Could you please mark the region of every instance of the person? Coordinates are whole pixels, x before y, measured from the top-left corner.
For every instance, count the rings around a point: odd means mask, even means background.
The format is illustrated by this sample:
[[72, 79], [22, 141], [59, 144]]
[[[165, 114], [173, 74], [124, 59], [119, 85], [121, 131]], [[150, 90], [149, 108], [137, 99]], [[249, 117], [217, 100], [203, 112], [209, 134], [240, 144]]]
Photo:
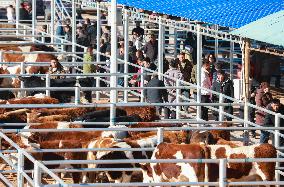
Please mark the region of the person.
[[[183, 53], [180, 53], [179, 57], [178, 68], [180, 70], [183, 75], [184, 81], [189, 82], [190, 82], [192, 67], [193, 69], [193, 64], [187, 59], [185, 59], [185, 53], [181, 52]], [[186, 98], [189, 98], [190, 96], [190, 90], [188, 89], [182, 89], [181, 91], [183, 96]], [[185, 105], [184, 110], [187, 111], [189, 107]]]
[[14, 23], [15, 21], [15, 11], [13, 6], [11, 5], [9, 5], [6, 10], [7, 12], [6, 16], [7, 14], [8, 23]]
[[[160, 103], [167, 102], [168, 100], [168, 94], [166, 89], [145, 89], [144, 91], [144, 95], [146, 99], [146, 102], [153, 103]], [[154, 73], [149, 81], [145, 86], [146, 87], [165, 87], [164, 82], [158, 79], [158, 75]], [[162, 107], [160, 106], [156, 106], [156, 112], [159, 117], [161, 114]], [[169, 113], [165, 111], [165, 115], [167, 115]], [[167, 117], [169, 116], [165, 116], [165, 119], [169, 118]], [[164, 109], [167, 110], [167, 108]]]
[[204, 58], [209, 62], [210, 66], [209, 74], [211, 83], [213, 82], [213, 76], [214, 72], [216, 72], [215, 66], [216, 60], [216, 58], [214, 54], [212, 53], [209, 54]]
[[[272, 99], [271, 103], [267, 106], [267, 109], [272, 111], [276, 113], [284, 114], [284, 106], [281, 104], [279, 99]], [[275, 126], [275, 115], [268, 113], [266, 113], [265, 116], [263, 125], [264, 127], [268, 127]], [[269, 138], [270, 134], [270, 132], [262, 130], [261, 132], [260, 139], [260, 143], [268, 143]], [[283, 127], [284, 121], [283, 119], [280, 119], [280, 124], [279, 122], [280, 127]], [[282, 145], [284, 143], [283, 138], [281, 138], [280, 141], [280, 145]], [[284, 133], [283, 130], [279, 132], [282, 134]]]
[[[140, 86], [141, 80], [140, 82], [141, 75], [136, 75], [139, 74], [140, 74], [142, 70], [140, 69], [142, 68], [138, 68], [136, 73], [138, 74], [133, 75], [130, 81], [128, 82], [133, 86]], [[137, 60], [137, 65], [141, 66], [139, 67], [143, 66], [144, 57], [143, 59], [143, 57], [139, 57]]]
[[[155, 71], [157, 70], [157, 66], [153, 63], [151, 63], [151, 61], [149, 57], [146, 57], [143, 62], [145, 68]], [[145, 82], [149, 82], [151, 79], [151, 75], [146, 75], [145, 78]], [[145, 70], [145, 73], [152, 73], [152, 72]]]
[[[214, 91], [221, 93], [225, 95], [233, 98], [234, 96], [234, 88], [233, 83], [228, 77], [225, 73], [224, 70], [218, 70], [217, 75], [217, 80], [213, 82], [212, 89]], [[232, 115], [233, 115], [233, 107], [231, 106], [225, 106], [224, 108], [224, 112], [228, 113]], [[215, 103], [219, 103], [219, 98], [217, 95], [213, 94], [212, 97], [212, 102]], [[219, 112], [215, 111], [214, 110], [213, 114], [215, 117], [215, 121], [218, 121], [219, 119]], [[231, 103], [234, 101], [224, 98], [224, 102], [222, 103]], [[228, 122], [232, 120], [232, 118], [225, 115]]]
[[[201, 87], [209, 89], [211, 89], [212, 84], [210, 78], [210, 65], [209, 61], [205, 60], [201, 69]], [[210, 103], [210, 93], [206, 90], [202, 89], [201, 92], [201, 102], [204, 103]], [[201, 106], [201, 119], [208, 121], [208, 108], [203, 106]]]
[[88, 38], [89, 41], [91, 46], [94, 47], [96, 46], [97, 32], [96, 22], [92, 22], [92, 24], [89, 18], [86, 18], [85, 21], [86, 27], [87, 25], [86, 30]]
[[[272, 99], [272, 95], [269, 91], [269, 84], [266, 82], [262, 82], [259, 87], [260, 88], [256, 89], [255, 100], [256, 106], [264, 108], [268, 107], [267, 106], [273, 98]], [[263, 126], [264, 124], [265, 112], [261, 110], [256, 110], [255, 117], [256, 115], [256, 124]]]
[[87, 62], [83, 64], [83, 73], [86, 74], [95, 73], [96, 69], [95, 65], [93, 64], [89, 64], [92, 62], [94, 62], [93, 48], [92, 47], [88, 47], [87, 49], [87, 53], [85, 54], [84, 55], [83, 62]]
[[144, 29], [140, 27], [140, 21], [136, 21], [136, 26], [134, 29], [133, 27], [132, 34], [133, 35], [137, 34], [143, 38], [144, 36]]
[[[164, 83], [166, 87], [168, 87], [172, 86], [176, 86], [176, 81], [172, 79], [166, 77], [169, 77], [180, 80], [183, 80], [183, 75], [180, 70], [179, 71], [177, 67], [178, 65], [178, 59], [173, 59], [169, 64], [169, 68], [167, 72], [165, 72], [166, 78], [165, 76]], [[168, 102], [171, 103], [175, 102], [176, 100], [176, 89], [168, 89]], [[176, 117], [176, 112], [172, 110], [170, 115], [172, 119], [175, 119]]]
[[[69, 25], [65, 25], [64, 28], [65, 36], [64, 34], [64, 39], [70, 42], [72, 42], [72, 34], [71, 27]], [[72, 52], [72, 45], [65, 45], [64, 48], [65, 51], [68, 52]], [[70, 62], [72, 61], [72, 55], [68, 55], [67, 61]]]
[[[50, 62], [49, 72], [47, 73], [52, 74], [65, 74], [67, 73], [64, 69], [63, 67], [59, 62], [57, 58], [53, 59]], [[65, 78], [65, 76], [51, 76], [51, 79], [58, 79]]]
[[157, 42], [156, 38], [154, 34], [151, 34], [151, 37], [149, 42], [147, 42], [143, 49], [145, 54], [146, 54], [146, 57], [149, 57], [151, 61], [152, 62], [153, 62], [157, 59], [158, 51], [158, 40]]
[[18, 22], [23, 23], [31, 23], [31, 22], [27, 20], [30, 20], [29, 10], [28, 12], [29, 5], [28, 8], [25, 6], [28, 6], [23, 3], [21, 5], [21, 7], [19, 11], [19, 19], [20, 21]]

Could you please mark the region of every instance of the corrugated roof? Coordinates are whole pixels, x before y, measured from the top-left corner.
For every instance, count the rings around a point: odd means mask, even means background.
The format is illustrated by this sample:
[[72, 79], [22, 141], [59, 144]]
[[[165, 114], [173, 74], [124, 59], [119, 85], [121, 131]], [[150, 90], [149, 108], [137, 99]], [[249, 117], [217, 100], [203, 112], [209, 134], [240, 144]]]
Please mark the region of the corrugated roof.
[[264, 42], [271, 44], [282, 46], [284, 46], [284, 11], [280, 11], [278, 12], [270, 15], [251, 23], [231, 32], [231, 34], [236, 35]]
[[284, 0], [163, 0], [159, 1], [155, 0], [118, 0], [117, 2], [124, 5], [139, 8], [146, 10], [154, 11], [160, 13], [172, 15], [187, 18], [193, 20], [216, 24], [233, 28], [239, 28], [247, 24], [257, 20], [261, 18], [279, 11], [284, 10]]

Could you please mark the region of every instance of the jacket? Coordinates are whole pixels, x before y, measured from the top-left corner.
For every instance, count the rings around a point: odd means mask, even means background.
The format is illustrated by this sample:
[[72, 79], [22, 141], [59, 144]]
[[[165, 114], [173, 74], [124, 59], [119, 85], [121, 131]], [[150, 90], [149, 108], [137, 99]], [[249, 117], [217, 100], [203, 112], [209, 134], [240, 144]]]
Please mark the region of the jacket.
[[[144, 91], [144, 95], [146, 99], [147, 102], [154, 103], [162, 103], [163, 101], [167, 102], [167, 95], [168, 97], [167, 90], [165, 89], [145, 89]], [[164, 82], [160, 80], [157, 78], [152, 78], [145, 87], [165, 87]]]
[[[218, 80], [214, 81], [213, 85], [212, 86], [212, 90], [223, 94], [230, 97], [234, 98], [234, 89], [233, 82], [228, 78], [224, 78], [226, 79], [222, 82], [221, 82]], [[219, 97], [214, 94], [212, 96], [212, 102], [217, 103], [219, 102]], [[234, 101], [224, 98], [224, 103], [231, 103]]]
[[191, 76], [191, 72], [193, 67], [190, 61], [186, 59], [185, 59], [183, 63], [181, 62], [179, 62], [178, 67], [178, 68], [181, 72], [183, 75], [184, 79], [186, 82], [190, 82]]

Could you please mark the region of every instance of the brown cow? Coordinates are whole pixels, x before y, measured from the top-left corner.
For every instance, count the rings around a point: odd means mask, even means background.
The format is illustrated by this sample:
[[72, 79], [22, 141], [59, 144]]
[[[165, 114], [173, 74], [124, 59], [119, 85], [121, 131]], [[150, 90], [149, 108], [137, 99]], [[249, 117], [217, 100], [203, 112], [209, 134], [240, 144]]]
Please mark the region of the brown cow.
[[[143, 175], [145, 182], [174, 182], [203, 181], [204, 177], [204, 172], [197, 173], [196, 170], [190, 169], [190, 165], [180, 164], [165, 164], [146, 164], [142, 165]], [[205, 156], [209, 155], [211, 159], [219, 159], [223, 158], [232, 159], [266, 158], [276, 158], [277, 156], [275, 147], [269, 144], [261, 144], [259, 145], [245, 146], [233, 148], [227, 145], [209, 145], [202, 147], [205, 152], [209, 152]], [[247, 176], [252, 176], [256, 175], [260, 176], [262, 181], [271, 181], [274, 179], [275, 169], [275, 163], [269, 162], [243, 162], [241, 163], [228, 163], [226, 168], [227, 172], [227, 178], [231, 179], [239, 179], [243, 177], [250, 178]], [[168, 144], [162, 143], [153, 151], [152, 159], [182, 159], [189, 158], [185, 155], [194, 155], [194, 153], [201, 153], [198, 151], [194, 151], [190, 146], [198, 144], [186, 144], [182, 145], [176, 144]], [[205, 177], [213, 182], [218, 180], [219, 176], [219, 164], [207, 164], [209, 170], [215, 172], [208, 172], [208, 176]], [[199, 150], [203, 150], [200, 147]]]
[[[100, 138], [90, 142], [87, 146], [89, 148], [151, 148], [157, 145], [157, 137], [145, 137], [147, 138], [142, 138], [138, 140], [129, 139], [125, 141], [121, 142], [117, 142], [114, 138]], [[87, 160], [115, 160], [120, 159], [124, 160], [129, 159], [143, 159], [150, 158], [152, 151], [89, 151], [87, 155]], [[136, 172], [128, 171], [105, 171], [107, 177], [110, 182], [120, 183], [124, 182], [125, 183], [130, 182], [132, 175]], [[118, 164], [88, 164], [88, 168], [136, 168], [141, 166], [137, 163], [138, 164], [131, 163], [122, 163]], [[96, 182], [97, 178], [97, 172], [89, 173], [89, 178], [90, 182]]]
[[[149, 164], [142, 164], [143, 182], [199, 182], [208, 181], [207, 176], [208, 170], [207, 166], [203, 163], [151, 163]], [[199, 144], [174, 144], [160, 143], [155, 149], [152, 156], [151, 160], [160, 159], [205, 159], [209, 158], [209, 152], [206, 147]]]
[[[18, 53], [14, 54], [9, 53], [5, 53], [4, 52], [3, 57], [4, 62], [50, 62], [51, 60], [57, 58], [52, 54], [46, 54], [42, 53], [34, 54], [29, 54], [25, 53], [21, 54]], [[0, 49], [2, 51], [8, 51], [25, 52], [46, 51], [54, 51], [54, 49], [46, 46], [27, 45], [25, 46], [1, 46]], [[35, 74], [39, 73], [44, 74], [48, 72], [49, 68], [49, 66], [26, 66], [25, 71], [29, 74]], [[21, 71], [20, 65], [16, 65], [14, 66], [8, 67], [4, 65], [3, 68], [7, 70], [10, 74], [19, 74]], [[12, 83], [9, 87], [16, 87], [16, 88], [20, 87], [20, 83], [19, 79], [15, 78], [12, 78], [13, 82]]]

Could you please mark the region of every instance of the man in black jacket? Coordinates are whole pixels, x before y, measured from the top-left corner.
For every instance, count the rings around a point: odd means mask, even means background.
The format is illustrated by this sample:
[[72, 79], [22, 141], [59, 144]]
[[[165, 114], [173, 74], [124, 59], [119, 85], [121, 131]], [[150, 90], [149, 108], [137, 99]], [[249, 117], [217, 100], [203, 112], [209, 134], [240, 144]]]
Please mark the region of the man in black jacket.
[[[144, 95], [146, 99], [147, 102], [152, 103], [160, 103], [167, 102], [168, 100], [168, 94], [166, 89], [145, 89], [144, 91]], [[165, 88], [164, 82], [158, 79], [158, 75], [153, 73], [152, 78], [145, 87], [163, 87]], [[156, 111], [159, 116], [160, 116], [162, 107], [158, 106], [156, 106]], [[165, 108], [165, 118], [167, 119], [169, 114], [168, 109], [169, 108]]]
[[[212, 88], [212, 90], [223, 94], [230, 97], [234, 97], [234, 90], [233, 83], [227, 76], [223, 70], [219, 70], [217, 73], [217, 80], [213, 83]], [[232, 115], [233, 115], [233, 107], [231, 106], [225, 106], [224, 108], [224, 112], [228, 113]], [[219, 103], [219, 98], [218, 96], [213, 94], [212, 97], [212, 102], [215, 103]], [[218, 121], [219, 116], [219, 112], [214, 111], [213, 114], [215, 116], [215, 120]], [[232, 101], [228, 99], [224, 98], [224, 102], [222, 103], [232, 103]], [[226, 116], [227, 121], [231, 121], [233, 119], [231, 118]]]
[[[267, 109], [272, 111], [276, 113], [280, 113], [280, 114], [284, 115], [284, 106], [280, 103], [279, 99], [273, 99], [269, 105], [268, 104]], [[266, 112], [263, 126], [266, 127], [271, 127], [275, 126], [275, 115], [267, 113]], [[260, 143], [268, 143], [269, 138], [270, 134], [270, 132], [266, 131], [261, 131], [260, 139]], [[281, 128], [284, 124], [284, 121], [281, 117], [280, 119], [280, 126]], [[280, 137], [280, 145], [283, 144], [284, 144], [284, 139]], [[280, 131], [281, 135], [282, 133], [283, 135], [284, 131]]]

